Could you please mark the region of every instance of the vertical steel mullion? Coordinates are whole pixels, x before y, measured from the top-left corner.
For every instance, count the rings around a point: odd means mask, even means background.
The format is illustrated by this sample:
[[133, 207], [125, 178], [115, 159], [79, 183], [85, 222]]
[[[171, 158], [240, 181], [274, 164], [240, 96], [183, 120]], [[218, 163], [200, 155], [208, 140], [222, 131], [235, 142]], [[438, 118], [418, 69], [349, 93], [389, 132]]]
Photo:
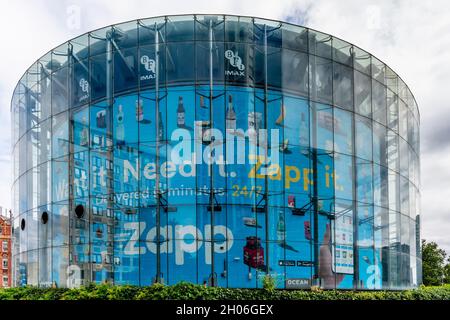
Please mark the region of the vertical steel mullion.
[[161, 245], [160, 236], [161, 238], [160, 203], [161, 193], [159, 183], [160, 185], [159, 165], [160, 157], [159, 148], [160, 144], [159, 125], [159, 62], [159, 32], [158, 27], [155, 21], [154, 31], [155, 29], [155, 62], [156, 66], [155, 83], [155, 110], [156, 140], [156, 162], [155, 166], [156, 170], [155, 186], [156, 198], [156, 236], [157, 240], [156, 265], [156, 275], [155, 282], [160, 284], [161, 280], [161, 261], [160, 257], [161, 251]]
[[[197, 16], [195, 15], [193, 16], [194, 22], [194, 34], [193, 38], [194, 54], [194, 61], [193, 61], [195, 73], [194, 78], [195, 79], [194, 86], [194, 129], [197, 117], [197, 87], [196, 85], [198, 77], [197, 58], [197, 37], [196, 33], [197, 25]], [[194, 238], [197, 253], [199, 249], [199, 234], [197, 222], [197, 195], [196, 191], [195, 192], [195, 213], [196, 211], [195, 224], [196, 229], [195, 236], [195, 240]], [[195, 259], [196, 264], [195, 275], [196, 283], [199, 284], [199, 274], [198, 270], [199, 262], [198, 254], [196, 254]], [[195, 133], [195, 129], [194, 131], [194, 151], [196, 144]], [[197, 179], [195, 179], [195, 190], [197, 191]], [[192, 160], [192, 154], [191, 157]]]
[[[331, 207], [333, 211], [329, 213], [335, 217], [334, 222], [332, 227], [331, 220], [327, 221], [327, 225], [329, 222], [330, 238], [330, 243], [329, 243], [331, 254], [335, 256], [335, 248], [336, 244], [335, 240], [336, 234], [335, 230], [336, 228], [336, 181], [335, 146], [334, 144], [335, 140], [334, 130], [335, 128], [334, 121], [335, 123], [335, 111], [336, 107], [335, 96], [334, 76], [335, 70], [335, 61], [334, 59], [335, 53], [333, 45], [334, 38], [330, 36], [331, 40], [330, 49], [331, 47], [331, 74], [332, 78], [331, 85], [332, 90], [331, 91], [331, 113], [333, 121], [332, 122], [332, 148], [333, 148], [331, 152], [332, 156], [332, 160], [333, 182], [333, 189], [332, 187], [333, 196], [331, 202], [335, 206]], [[335, 271], [333, 275], [334, 283], [334, 290], [336, 287], [336, 273]], [[331, 264], [331, 269], [333, 269], [333, 258]], [[336, 272], [337, 271], [335, 266], [336, 262], [335, 258], [334, 265]], [[319, 183], [316, 179], [314, 183]], [[331, 236], [334, 235], [334, 238]], [[334, 228], [334, 230], [331, 229]]]
[[[73, 47], [70, 48], [69, 57], [69, 80], [67, 80], [71, 82], [69, 86], [69, 91], [71, 91], [73, 82], [71, 78], [75, 76], [72, 53]], [[74, 164], [74, 158], [73, 147], [71, 143], [69, 154], [69, 184], [74, 183], [70, 176], [72, 172], [72, 168]], [[69, 208], [74, 208], [74, 200], [73, 187], [69, 194]], [[75, 130], [74, 126], [75, 122], [72, 122], [69, 117], [69, 122], [71, 127], [68, 133], [73, 135], [73, 130]], [[71, 236], [70, 223], [69, 224], [69, 241]], [[90, 126], [90, 119], [87, 119], [87, 125]], [[71, 106], [69, 106], [70, 113], [73, 113]], [[70, 245], [69, 246], [69, 258], [71, 250]], [[73, 141], [69, 136], [69, 142]], [[69, 213], [69, 221], [71, 219]], [[70, 209], [69, 212], [73, 212]], [[68, 96], [71, 97], [71, 95]], [[90, 106], [87, 107], [90, 108]], [[73, 179], [73, 174], [72, 177]]]
[[[267, 124], [268, 101], [267, 97], [268, 85], [268, 63], [267, 58], [268, 54], [267, 41], [267, 26], [265, 23], [264, 28], [264, 127], [266, 130], [266, 140], [265, 157], [264, 161], [267, 162], [268, 153], [267, 128]], [[269, 208], [268, 185], [268, 176], [266, 173], [264, 176], [265, 191], [264, 189], [265, 205], [265, 222], [266, 226], [265, 230], [266, 244], [266, 256], [267, 274], [270, 274], [270, 254], [269, 231]], [[259, 132], [257, 132], [257, 149], [259, 152]], [[256, 174], [255, 177], [256, 180]]]
[[[215, 264], [214, 249], [215, 244], [214, 239], [214, 211], [215, 213], [214, 202], [215, 197], [214, 190], [213, 167], [212, 158], [210, 157], [209, 171], [210, 177], [210, 191], [211, 225], [210, 229], [211, 245], [211, 286], [216, 286], [215, 269]], [[210, 130], [213, 130], [214, 123], [213, 102], [213, 48], [212, 25], [212, 20], [210, 20], [209, 25], [209, 89], [210, 111], [210, 124], [211, 122]]]
[[[138, 230], [140, 236], [141, 234], [141, 227], [140, 223], [141, 219], [141, 198], [142, 194], [141, 189], [141, 172], [139, 169], [137, 188], [139, 196], [138, 201], [137, 215], [138, 219], [137, 218], [138, 224]], [[138, 268], [138, 285], [141, 286], [141, 240], [139, 235], [138, 241], [139, 247], [139, 252], [137, 264]], [[137, 51], [136, 51], [138, 63], [139, 63], [141, 54], [140, 43], [140, 34], [139, 19], [136, 23], [137, 41]], [[137, 75], [138, 97], [138, 106], [140, 106], [141, 100], [141, 87], [140, 72], [141, 68], [139, 66], [137, 69]], [[140, 122], [138, 122], [138, 142], [137, 149], [139, 168], [141, 167], [140, 148], [141, 144], [140, 135]], [[142, 101], [142, 114], [144, 112], [143, 99]]]
[[[73, 60], [73, 45], [69, 43], [68, 46], [68, 66], [69, 64], [68, 71], [68, 86], [68, 99], [70, 102], [67, 106], [71, 109], [73, 77], [74, 76], [73, 67], [74, 69]], [[69, 192], [68, 207], [69, 211], [68, 218], [68, 235], [69, 239], [68, 252], [68, 260], [71, 265], [71, 257], [72, 249], [70, 244], [73, 231], [71, 227], [71, 222], [70, 224], [71, 219], [74, 219], [72, 213], [72, 208], [74, 208], [74, 202], [73, 198]], [[51, 231], [52, 237], [51, 244], [52, 248], [51, 252], [52, 260], [52, 267], [53, 265], [53, 253], [54, 249], [53, 244], [53, 231], [54, 233], [53, 225], [53, 221], [51, 224]], [[50, 161], [50, 173], [52, 173], [52, 169], [53, 165], [52, 161]], [[53, 126], [49, 126], [51, 137], [53, 136], [51, 131]], [[53, 174], [50, 174], [51, 183], [53, 179]], [[90, 137], [88, 137], [88, 144], [90, 144]], [[56, 282], [53, 278], [53, 271], [52, 274], [52, 281]], [[51, 209], [53, 213], [53, 204]], [[89, 126], [89, 118], [87, 121]], [[88, 189], [90, 185], [88, 182]], [[73, 126], [72, 124], [72, 129], [74, 129]]]
[[[226, 260], [227, 265], [226, 282], [226, 287], [230, 286], [229, 285], [229, 259], [230, 255], [229, 248], [230, 250], [229, 244], [230, 246], [229, 238], [231, 235], [230, 233], [229, 235], [227, 230], [227, 239], [226, 245], [227, 249], [226, 257], [227, 261]], [[221, 25], [219, 24], [223, 23], [223, 48], [225, 52], [225, 43], [226, 35], [225, 20], [225, 16], [222, 16], [222, 22], [219, 22], [216, 26]], [[224, 103], [226, 105], [227, 98], [226, 89], [225, 73], [223, 72], [221, 76], [223, 77], [223, 93], [225, 98]], [[228, 226], [229, 222], [228, 215], [229, 211], [228, 210], [230, 207], [228, 203], [228, 196], [226, 196], [226, 223], [227, 229], [228, 231]], [[226, 175], [225, 183], [226, 187], [226, 195], [228, 195], [229, 180], [228, 175], [227, 173]], [[218, 63], [223, 62], [224, 58], [222, 54], [222, 60], [219, 58]], [[226, 110], [225, 112], [225, 123], [226, 121]], [[225, 153], [226, 151], [226, 143], [225, 145]], [[220, 51], [217, 47], [217, 49], [220, 54]], [[226, 124], [225, 126], [225, 133], [226, 131]], [[228, 155], [226, 153], [226, 160]], [[219, 53], [218, 57], [220, 57]]]
[[[315, 101], [317, 100], [316, 93], [316, 80], [315, 82], [316, 74], [316, 56], [309, 52], [308, 54], [310, 62], [312, 57], [314, 63], [310, 63], [313, 69], [311, 73], [313, 80], [311, 85], [311, 78], [310, 81], [310, 89], [309, 100], [314, 106], [311, 110], [311, 114], [310, 119], [312, 128], [310, 129], [312, 146], [312, 154], [313, 190], [313, 194], [311, 199], [313, 210], [313, 223], [314, 227], [313, 230], [314, 238], [313, 242], [314, 248], [314, 277], [316, 281], [320, 286], [319, 269], [319, 246], [318, 237], [319, 233], [318, 226], [318, 205], [317, 174], [317, 134], [316, 117], [317, 107]], [[308, 37], [308, 51], [311, 51], [309, 47], [310, 46], [309, 35]], [[313, 96], [311, 96], [311, 89], [312, 87]], [[314, 44], [316, 41], [315, 36], [314, 38]]]
[[[114, 110], [114, 98], [113, 94], [114, 78], [114, 70], [113, 55], [112, 50], [113, 48], [112, 43], [112, 39], [107, 39], [107, 52], [106, 56], [107, 62], [106, 75], [107, 104], [110, 111], [109, 113], [109, 120], [110, 128], [107, 133], [106, 137], [110, 136], [112, 140], [114, 142], [113, 132]], [[113, 143], [113, 147], [109, 149], [106, 145], [107, 151], [106, 153], [107, 157], [106, 164], [111, 166], [107, 171], [108, 180], [107, 183], [108, 192], [107, 197], [107, 203], [108, 201], [107, 210], [112, 208], [113, 218], [114, 216], [114, 202], [112, 198], [110, 198], [114, 196], [114, 184], [110, 182], [112, 182], [114, 177], [113, 173], [114, 165], [114, 143]], [[108, 255], [108, 248], [106, 251]], [[114, 241], [113, 243], [113, 249], [114, 247]], [[89, 160], [90, 162], [90, 155]]]
[[[311, 133], [312, 129], [311, 122], [312, 124], [311, 117], [311, 92], [312, 74], [311, 69], [310, 48], [309, 33], [309, 29], [305, 29], [306, 35], [306, 52], [308, 61], [307, 62], [307, 90], [308, 112], [308, 135], [308, 154], [310, 154], [311, 146]], [[310, 252], [309, 257], [311, 261], [313, 258], [312, 253], [311, 243], [309, 243]], [[308, 156], [308, 168], [310, 168], [311, 159]], [[312, 278], [312, 273], [311, 267], [309, 271], [310, 281]], [[308, 209], [309, 213], [309, 221], [311, 225], [311, 218], [310, 209]], [[312, 240], [308, 240], [309, 242]]]
[[353, 92], [352, 91], [353, 99], [352, 128], [352, 168], [353, 182], [352, 180], [353, 190], [352, 195], [353, 199], [352, 203], [353, 211], [353, 252], [353, 263], [354, 267], [353, 282], [353, 289], [358, 289], [359, 279], [359, 259], [358, 246], [358, 223], [357, 196], [357, 189], [356, 150], [356, 114], [355, 116], [356, 102], [355, 104], [356, 97], [354, 88], [355, 80], [354, 59], [352, 59], [352, 70]]

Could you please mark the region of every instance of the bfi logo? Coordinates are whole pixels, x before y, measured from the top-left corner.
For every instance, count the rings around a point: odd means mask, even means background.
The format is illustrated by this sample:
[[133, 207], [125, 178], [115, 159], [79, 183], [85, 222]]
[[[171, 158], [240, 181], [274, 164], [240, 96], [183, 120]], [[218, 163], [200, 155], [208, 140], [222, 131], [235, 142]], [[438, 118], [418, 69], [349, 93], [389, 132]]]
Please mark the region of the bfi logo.
[[225, 71], [225, 75], [230, 76], [235, 76], [244, 77], [245, 75], [244, 70], [245, 72], [245, 66], [242, 61], [242, 60], [237, 51], [233, 52], [232, 50], [227, 50], [225, 53], [225, 58], [229, 61], [230, 65], [236, 69], [238, 70], [227, 70]]
[[89, 91], [90, 87], [89, 83], [86, 79], [82, 78], [79, 83], [79, 85], [83, 94], [80, 98], [79, 101], [80, 102], [82, 102], [88, 99], [89, 97]]
[[149, 74], [141, 76], [141, 81], [155, 79], [156, 71], [156, 61], [148, 56], [147, 55], [143, 55], [145, 56], [142, 56], [140, 61], [143, 66], [144, 66], [145, 70], [149, 72]]

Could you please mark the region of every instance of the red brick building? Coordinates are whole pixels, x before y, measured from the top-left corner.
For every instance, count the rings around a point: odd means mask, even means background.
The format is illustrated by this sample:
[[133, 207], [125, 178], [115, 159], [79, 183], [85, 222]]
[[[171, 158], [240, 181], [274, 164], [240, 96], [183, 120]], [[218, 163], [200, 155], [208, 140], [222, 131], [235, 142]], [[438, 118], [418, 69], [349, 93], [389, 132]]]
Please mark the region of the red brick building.
[[12, 233], [10, 213], [9, 211], [6, 216], [2, 209], [0, 216], [0, 255], [1, 259], [0, 264], [1, 269], [0, 274], [0, 287], [11, 287], [12, 279], [12, 260], [11, 253], [12, 249], [11, 238]]

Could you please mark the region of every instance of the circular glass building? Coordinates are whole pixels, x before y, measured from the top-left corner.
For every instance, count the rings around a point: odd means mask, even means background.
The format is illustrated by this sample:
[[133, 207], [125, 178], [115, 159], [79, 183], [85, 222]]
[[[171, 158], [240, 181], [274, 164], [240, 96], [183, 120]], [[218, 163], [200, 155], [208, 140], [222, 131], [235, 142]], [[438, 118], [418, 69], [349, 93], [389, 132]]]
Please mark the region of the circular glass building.
[[419, 111], [413, 96], [401, 78], [380, 60], [361, 49], [331, 35], [287, 23], [248, 17], [216, 15], [186, 15], [158, 17], [133, 21], [93, 31], [65, 43], [43, 56], [27, 70], [15, 89], [12, 101], [12, 127], [14, 242], [14, 285], [74, 287], [92, 282], [143, 285], [159, 282], [170, 284], [186, 281], [213, 286], [259, 288], [265, 275], [274, 276], [278, 288], [309, 288], [314, 285], [342, 289], [405, 289], [421, 284], [420, 230]]

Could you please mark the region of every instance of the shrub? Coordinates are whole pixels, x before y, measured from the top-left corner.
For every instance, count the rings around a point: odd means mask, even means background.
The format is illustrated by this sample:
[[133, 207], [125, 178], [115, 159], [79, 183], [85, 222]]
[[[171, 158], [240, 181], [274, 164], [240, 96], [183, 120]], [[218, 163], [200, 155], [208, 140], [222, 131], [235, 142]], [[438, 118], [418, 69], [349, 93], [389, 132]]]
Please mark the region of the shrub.
[[267, 274], [267, 275], [264, 276], [263, 281], [263, 288], [268, 291], [271, 292], [273, 292], [276, 288], [276, 286], [275, 279], [271, 276]]
[[430, 287], [422, 286], [416, 289], [401, 291], [354, 291], [322, 290], [318, 288], [309, 291], [293, 290], [276, 290], [274, 279], [270, 277], [265, 277], [263, 283], [263, 289], [235, 289], [215, 287], [207, 287], [186, 282], [182, 282], [173, 286], [168, 286], [161, 284], [155, 284], [146, 287], [128, 286], [114, 286], [109, 284], [91, 285], [74, 289], [25, 287], [4, 289], [0, 289], [0, 300], [450, 300], [450, 285]]

